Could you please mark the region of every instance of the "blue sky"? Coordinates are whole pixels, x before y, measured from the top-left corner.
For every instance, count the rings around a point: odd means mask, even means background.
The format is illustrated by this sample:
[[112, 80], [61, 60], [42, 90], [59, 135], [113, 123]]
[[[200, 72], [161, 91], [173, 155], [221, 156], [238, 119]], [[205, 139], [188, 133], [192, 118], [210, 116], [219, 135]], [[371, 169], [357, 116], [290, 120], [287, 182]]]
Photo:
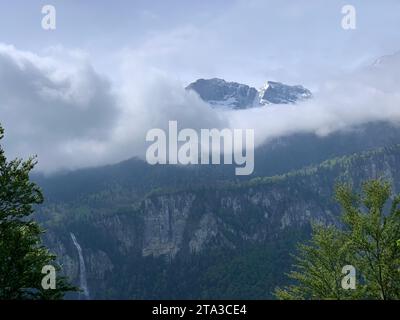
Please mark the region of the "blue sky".
[[[26, 1], [18, 0], [13, 1], [2, 1], [0, 5], [0, 41], [7, 44], [13, 44], [19, 49], [40, 53], [50, 46], [62, 46], [68, 49], [79, 49], [89, 53], [94, 65], [112, 75], [114, 62], [122, 50], [129, 50], [140, 55], [142, 62], [171, 74], [185, 83], [200, 77], [223, 77], [233, 80], [246, 82], [259, 87], [264, 81], [270, 79], [314, 86], [324, 77], [328, 77], [370, 62], [375, 57], [400, 50], [400, 0], [348, 0], [344, 1], [300, 0], [248, 0], [244, 1], [212, 0], [199, 1], [177, 0], [130, 1], [80, 0]], [[57, 10], [57, 30], [49, 32], [41, 29], [41, 7], [45, 4], [53, 4]], [[340, 27], [341, 9], [344, 4], [353, 4], [357, 10], [357, 30], [345, 31]]]

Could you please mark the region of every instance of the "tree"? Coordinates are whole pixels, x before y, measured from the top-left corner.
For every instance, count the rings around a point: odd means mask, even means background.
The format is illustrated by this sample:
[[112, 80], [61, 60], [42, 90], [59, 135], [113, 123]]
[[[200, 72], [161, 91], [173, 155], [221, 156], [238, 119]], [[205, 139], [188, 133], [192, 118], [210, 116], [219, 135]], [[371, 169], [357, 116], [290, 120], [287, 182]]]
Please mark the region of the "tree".
[[[55, 261], [55, 255], [51, 254], [47, 248], [42, 245], [41, 238], [43, 231], [31, 217], [34, 211], [34, 206], [43, 203], [43, 196], [38, 186], [30, 181], [29, 174], [36, 164], [35, 158], [31, 158], [26, 161], [16, 159], [8, 162], [3, 149], [0, 144], [0, 299], [59, 299], [63, 297], [66, 291], [77, 290], [68, 284], [67, 280], [63, 277], [56, 277], [56, 289], [46, 289], [42, 288], [42, 280], [47, 275], [42, 273], [43, 267], [51, 265], [59, 272], [60, 268]], [[4, 132], [0, 125], [0, 141], [2, 140]]]
[[[400, 195], [393, 196], [389, 182], [377, 180], [371, 180], [363, 184], [361, 195], [354, 193], [348, 185], [339, 185], [336, 189], [336, 197], [342, 208], [342, 227], [314, 224], [312, 237], [309, 243], [300, 245], [294, 269], [288, 276], [295, 282], [291, 285], [276, 291], [276, 296], [281, 299], [400, 299], [400, 247], [397, 242], [400, 237]], [[347, 265], [355, 266], [356, 274], [356, 288], [345, 290], [341, 284], [343, 277], [342, 268]]]

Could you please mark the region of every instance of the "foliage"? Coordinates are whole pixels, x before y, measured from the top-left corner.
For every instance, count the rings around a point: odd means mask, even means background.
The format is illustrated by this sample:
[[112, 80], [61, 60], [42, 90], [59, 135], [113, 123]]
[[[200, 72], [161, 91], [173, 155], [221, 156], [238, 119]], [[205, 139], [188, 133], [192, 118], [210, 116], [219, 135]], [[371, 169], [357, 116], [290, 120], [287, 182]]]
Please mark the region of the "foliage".
[[[343, 227], [314, 225], [313, 235], [310, 243], [300, 245], [295, 269], [288, 276], [296, 283], [276, 291], [277, 298], [283, 299], [400, 299], [400, 274], [399, 270], [400, 254], [400, 247], [396, 244], [400, 236], [400, 212], [398, 208], [400, 201], [400, 196], [394, 196], [390, 206], [388, 200], [392, 197], [390, 183], [377, 180], [364, 182], [362, 194], [355, 194], [348, 185], [339, 185], [336, 190], [336, 197], [342, 208]], [[341, 281], [344, 276], [341, 272], [344, 265], [351, 265], [355, 267], [357, 274], [357, 285], [355, 289], [346, 290], [342, 288]]]
[[[63, 277], [57, 277], [56, 289], [44, 290], [41, 285], [42, 280], [45, 275], [41, 273], [43, 267], [47, 265], [53, 265], [57, 270], [61, 269], [55, 263], [55, 256], [48, 251], [41, 243], [40, 237], [43, 232], [37, 223], [30, 218], [34, 211], [34, 206], [43, 203], [43, 196], [37, 185], [30, 181], [29, 174], [36, 164], [35, 158], [31, 158], [26, 161], [18, 159], [7, 161], [4, 151], [0, 145], [0, 299], [57, 299], [62, 298], [65, 292], [73, 289]], [[3, 130], [0, 125], [0, 141], [3, 137]]]

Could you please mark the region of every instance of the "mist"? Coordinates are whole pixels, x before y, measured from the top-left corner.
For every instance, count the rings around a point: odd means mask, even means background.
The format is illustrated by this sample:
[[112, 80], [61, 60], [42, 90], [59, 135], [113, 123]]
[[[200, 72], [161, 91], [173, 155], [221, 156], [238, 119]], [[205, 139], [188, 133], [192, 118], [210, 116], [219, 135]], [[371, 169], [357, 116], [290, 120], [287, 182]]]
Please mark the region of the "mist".
[[154, 128], [167, 129], [169, 120], [177, 120], [179, 129], [190, 128], [197, 130], [217, 128], [254, 129], [257, 146], [274, 138], [305, 132], [325, 136], [339, 130], [348, 130], [357, 125], [375, 121], [386, 121], [400, 124], [400, 90], [396, 85], [400, 79], [400, 53], [384, 57], [375, 63], [319, 84], [312, 99], [295, 105], [270, 105], [265, 107], [236, 111], [224, 111], [212, 108], [195, 94], [184, 89], [187, 84], [179, 80], [175, 75], [153, 67], [128, 54], [122, 56], [113, 74], [103, 74], [94, 67], [88, 54], [81, 51], [71, 51], [60, 48], [45, 55], [19, 50], [12, 46], [0, 45], [0, 118], [6, 134], [2, 146], [9, 158], [38, 155], [38, 170], [48, 174], [63, 169], [74, 169], [115, 163], [134, 157], [144, 158], [147, 145], [145, 139], [147, 131]]

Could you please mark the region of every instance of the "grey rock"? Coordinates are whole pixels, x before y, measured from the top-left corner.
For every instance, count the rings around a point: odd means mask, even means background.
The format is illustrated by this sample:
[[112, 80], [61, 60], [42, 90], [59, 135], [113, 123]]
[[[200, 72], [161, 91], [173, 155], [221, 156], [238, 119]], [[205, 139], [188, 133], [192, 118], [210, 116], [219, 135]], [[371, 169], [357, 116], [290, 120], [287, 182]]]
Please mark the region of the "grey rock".
[[232, 109], [245, 109], [253, 107], [258, 94], [258, 91], [254, 88], [247, 85], [234, 82], [228, 82], [222, 79], [215, 78], [211, 79], [200, 79], [189, 85], [186, 89], [195, 91], [199, 95], [201, 99], [210, 104], [216, 106], [225, 106]]
[[292, 104], [304, 100], [308, 99], [312, 97], [312, 93], [307, 89], [300, 85], [292, 86], [287, 85], [277, 82], [269, 81], [260, 91], [259, 98], [260, 96], [260, 104]]
[[238, 110], [239, 109], [246, 109], [271, 104], [291, 104], [311, 98], [312, 94], [309, 90], [300, 85], [291, 86], [277, 82], [268, 81], [264, 87], [259, 90], [244, 84], [233, 82], [228, 82], [222, 79], [214, 78], [210, 79], [200, 79], [190, 84], [186, 89], [196, 92], [200, 97], [204, 101], [215, 107]]

